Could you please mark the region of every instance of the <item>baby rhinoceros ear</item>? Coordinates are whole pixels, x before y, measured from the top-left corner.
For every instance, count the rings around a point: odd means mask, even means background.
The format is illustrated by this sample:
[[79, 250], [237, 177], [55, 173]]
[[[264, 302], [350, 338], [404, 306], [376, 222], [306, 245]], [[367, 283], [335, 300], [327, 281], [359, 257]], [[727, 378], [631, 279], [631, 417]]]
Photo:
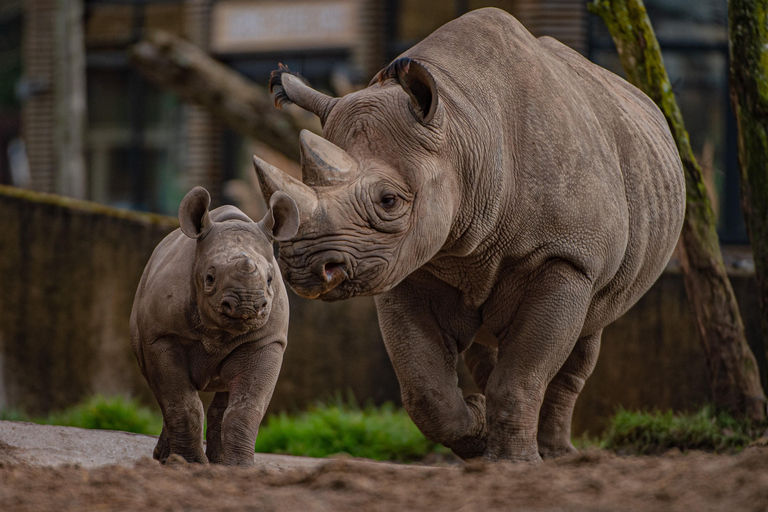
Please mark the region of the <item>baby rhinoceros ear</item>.
[[179, 211], [179, 217], [180, 227], [183, 233], [187, 236], [194, 239], [200, 239], [207, 233], [212, 224], [209, 213], [209, 209], [211, 200], [209, 193], [205, 188], [198, 186], [187, 193], [180, 204]]
[[277, 241], [286, 241], [291, 239], [297, 232], [300, 220], [298, 207], [292, 197], [282, 191], [277, 191], [270, 197], [270, 209], [262, 220], [258, 223], [267, 234]]

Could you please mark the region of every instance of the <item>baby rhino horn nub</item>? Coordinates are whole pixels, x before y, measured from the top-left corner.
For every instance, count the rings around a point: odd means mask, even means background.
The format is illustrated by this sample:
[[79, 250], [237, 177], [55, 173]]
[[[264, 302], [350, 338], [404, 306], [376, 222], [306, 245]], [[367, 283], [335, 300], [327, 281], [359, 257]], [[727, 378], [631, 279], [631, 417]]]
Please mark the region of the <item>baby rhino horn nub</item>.
[[358, 168], [357, 163], [347, 152], [325, 139], [305, 129], [300, 133], [300, 152], [302, 172], [302, 181], [308, 186], [326, 186], [343, 183], [355, 176]]
[[303, 217], [310, 214], [317, 207], [317, 195], [313, 189], [279, 169], [254, 155], [253, 160], [255, 169], [265, 201], [269, 204], [271, 196], [278, 191], [283, 191], [292, 197], [296, 203]]

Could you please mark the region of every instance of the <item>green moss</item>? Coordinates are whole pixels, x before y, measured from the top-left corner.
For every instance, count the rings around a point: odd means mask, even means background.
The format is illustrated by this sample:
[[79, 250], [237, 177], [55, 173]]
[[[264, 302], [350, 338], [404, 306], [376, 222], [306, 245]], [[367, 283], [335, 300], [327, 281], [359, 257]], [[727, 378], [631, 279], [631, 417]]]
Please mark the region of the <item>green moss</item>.
[[88, 201], [80, 200], [54, 194], [42, 193], [10, 186], [0, 185], [0, 197], [13, 198], [40, 204], [44, 204], [86, 213], [106, 216], [141, 223], [162, 225], [174, 230], [178, 225], [178, 220], [173, 217], [151, 213], [140, 212], [129, 210], [119, 209]]

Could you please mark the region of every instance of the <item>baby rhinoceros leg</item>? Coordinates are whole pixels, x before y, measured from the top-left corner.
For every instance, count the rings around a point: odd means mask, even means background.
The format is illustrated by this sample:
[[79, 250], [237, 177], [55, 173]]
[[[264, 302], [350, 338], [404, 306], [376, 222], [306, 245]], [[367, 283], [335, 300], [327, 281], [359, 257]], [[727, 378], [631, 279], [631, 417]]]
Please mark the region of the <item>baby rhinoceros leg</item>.
[[385, 344], [400, 384], [403, 404], [410, 417], [425, 436], [450, 448], [460, 457], [469, 459], [481, 456], [485, 448], [485, 398], [480, 393], [463, 397], [457, 378], [458, 347], [457, 340], [463, 339], [469, 341], [479, 327], [479, 315], [464, 308], [455, 290], [439, 282], [420, 282], [413, 276], [392, 290], [376, 297], [380, 325]]
[[207, 459], [203, 449], [203, 407], [198, 395], [197, 390], [190, 378], [188, 360], [185, 352], [171, 340], [162, 339], [148, 345], [145, 349], [145, 360], [148, 382], [162, 410], [164, 423], [163, 430], [154, 453], [155, 458], [163, 462], [172, 454], [180, 455], [188, 462], [206, 463]]
[[221, 431], [221, 426], [224, 414], [228, 404], [228, 392], [217, 392], [209, 406], [207, 412], [206, 447], [206, 455], [210, 463], [219, 463], [223, 462], [223, 449]]
[[223, 362], [221, 373], [222, 379], [229, 384], [228, 400], [222, 417], [220, 426], [221, 454], [216, 461], [227, 465], [254, 466], [254, 447], [260, 424], [272, 396], [282, 363], [283, 353], [283, 346], [278, 343], [272, 343], [262, 347], [257, 347], [253, 344], [243, 345], [234, 350]]
[[571, 353], [566, 361], [548, 386], [539, 416], [538, 439], [539, 453], [544, 458], [552, 458], [576, 451], [571, 442], [571, 426], [574, 407], [579, 394], [582, 390], [597, 361], [602, 331], [579, 338]]
[[170, 444], [168, 438], [167, 429], [164, 423], [162, 430], [155, 448], [153, 452], [153, 458], [159, 461], [166, 461], [170, 453]]

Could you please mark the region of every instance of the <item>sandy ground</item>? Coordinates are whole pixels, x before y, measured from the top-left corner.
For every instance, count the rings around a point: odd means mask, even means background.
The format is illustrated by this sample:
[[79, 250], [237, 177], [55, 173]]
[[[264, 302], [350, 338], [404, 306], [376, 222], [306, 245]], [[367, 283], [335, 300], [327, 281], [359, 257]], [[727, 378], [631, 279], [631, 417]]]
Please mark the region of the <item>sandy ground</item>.
[[233, 468], [193, 465], [175, 459], [163, 467], [149, 457], [155, 438], [116, 432], [95, 431], [0, 421], [0, 510], [242, 510], [265, 511], [433, 511], [570, 510], [707, 511], [768, 510], [768, 447], [753, 447], [736, 456], [672, 452], [660, 457], [622, 457], [603, 451], [589, 451], [533, 466], [521, 465], [470, 463], [451, 467], [405, 466], [350, 459], [321, 460], [297, 457], [255, 455], [255, 468]]

